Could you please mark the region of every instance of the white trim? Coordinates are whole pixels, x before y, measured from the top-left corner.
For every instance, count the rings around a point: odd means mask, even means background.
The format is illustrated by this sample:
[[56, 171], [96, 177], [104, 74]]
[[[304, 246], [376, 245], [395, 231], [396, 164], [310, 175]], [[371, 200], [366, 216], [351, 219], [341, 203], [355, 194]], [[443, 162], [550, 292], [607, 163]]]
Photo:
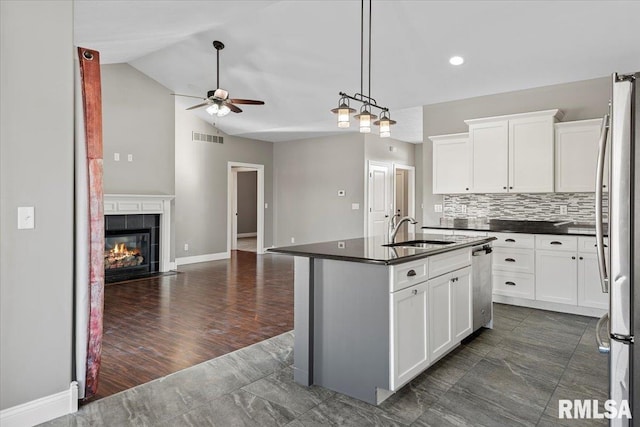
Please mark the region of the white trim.
[[256, 254], [265, 254], [264, 243], [264, 239], [265, 193], [264, 165], [229, 161], [228, 166], [227, 180], [228, 184], [227, 199], [227, 252], [230, 253], [232, 247], [234, 216], [233, 208], [235, 199], [234, 194], [236, 190], [236, 183], [234, 179], [234, 168], [247, 168], [246, 170], [257, 170], [257, 231]]
[[239, 233], [237, 234], [237, 238], [255, 237], [257, 236], [257, 232], [252, 232], [250, 233]]
[[169, 270], [171, 270], [175, 271], [177, 268], [177, 264], [174, 260], [174, 262], [170, 262], [169, 265]]
[[171, 270], [170, 254], [171, 216], [171, 201], [176, 197], [173, 195], [151, 195], [129, 194], [104, 194], [104, 215], [156, 214], [160, 214], [160, 249], [159, 272], [167, 272]]
[[464, 120], [467, 125], [478, 124], [502, 120], [520, 119], [527, 118], [539, 117], [552, 116], [558, 120], [562, 120], [564, 114], [561, 110], [557, 109], [551, 109], [540, 111], [530, 112], [505, 115], [479, 118]]
[[78, 408], [78, 385], [75, 381], [70, 384], [69, 389], [64, 391], [9, 408], [0, 411], [0, 424], [3, 427], [20, 427], [36, 425], [68, 414], [77, 412]]
[[513, 297], [493, 294], [493, 302], [539, 309], [573, 314], [600, 318], [608, 311], [601, 309], [573, 305], [563, 304]]
[[[395, 200], [396, 202], [396, 193], [395, 195], [396, 184], [395, 180], [396, 174], [396, 170], [404, 170], [408, 171], [408, 184], [407, 188], [408, 198], [408, 215], [413, 218], [415, 218], [415, 201], [416, 197], [415, 184], [415, 167], [403, 164], [393, 163], [392, 190], [392, 198], [393, 208], [392, 213], [396, 211]], [[415, 225], [409, 224], [408, 232], [415, 233]]]
[[217, 253], [200, 255], [185, 257], [176, 258], [176, 263], [175, 261], [176, 266], [184, 265], [203, 262], [213, 261], [226, 259], [230, 259], [230, 252], [220, 252], [222, 253]]

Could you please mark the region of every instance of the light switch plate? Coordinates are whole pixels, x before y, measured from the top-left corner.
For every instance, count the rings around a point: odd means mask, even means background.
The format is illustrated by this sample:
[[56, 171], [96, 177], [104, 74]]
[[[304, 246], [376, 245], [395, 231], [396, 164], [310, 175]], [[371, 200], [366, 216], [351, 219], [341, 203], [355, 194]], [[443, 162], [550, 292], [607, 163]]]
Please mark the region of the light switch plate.
[[566, 205], [560, 205], [560, 215], [567, 215], [568, 213], [568, 206]]
[[359, 203], [352, 203], [351, 207], [353, 211], [354, 210], [359, 210], [360, 206]]
[[435, 204], [434, 207], [435, 212], [442, 212], [442, 204]]
[[128, 154], [127, 157], [128, 162], [133, 162], [133, 156], [132, 154]]
[[18, 207], [18, 229], [35, 229], [34, 207]]
[[114, 153], [114, 161], [120, 161], [120, 153]]

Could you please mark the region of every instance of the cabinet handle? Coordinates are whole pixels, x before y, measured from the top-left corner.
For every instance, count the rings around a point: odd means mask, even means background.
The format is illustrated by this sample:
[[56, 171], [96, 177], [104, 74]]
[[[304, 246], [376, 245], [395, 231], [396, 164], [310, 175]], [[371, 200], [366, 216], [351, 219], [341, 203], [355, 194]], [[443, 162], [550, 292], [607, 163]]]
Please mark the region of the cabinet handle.
[[508, 188], [505, 186], [502, 188], [506, 190]]
[[407, 272], [407, 276], [410, 277], [416, 276], [416, 274], [415, 270], [412, 269]]
[[510, 238], [504, 240], [506, 241], [504, 242], [515, 243], [515, 240]]
[[516, 262], [516, 260], [512, 258], [506, 258], [505, 261], [508, 262]]
[[418, 292], [417, 289], [414, 289], [412, 292], [413, 295], [417, 295]]
[[466, 191], [469, 191], [469, 188], [465, 188]]
[[[608, 247], [605, 243], [603, 246], [603, 247], [607, 248]], [[594, 244], [594, 247], [597, 247], [597, 244]]]
[[452, 282], [456, 282], [460, 279], [457, 277], [453, 278], [452, 277]]
[[509, 286], [516, 286], [516, 283], [511, 281], [506, 281], [505, 284]]
[[585, 259], [581, 256], [578, 258], [581, 260]]
[[510, 186], [509, 189], [513, 189], [513, 186]]
[[558, 241], [551, 241], [550, 244], [553, 245], [562, 245], [562, 242]]
[[577, 258], [574, 256], [572, 256], [572, 260], [575, 260]]

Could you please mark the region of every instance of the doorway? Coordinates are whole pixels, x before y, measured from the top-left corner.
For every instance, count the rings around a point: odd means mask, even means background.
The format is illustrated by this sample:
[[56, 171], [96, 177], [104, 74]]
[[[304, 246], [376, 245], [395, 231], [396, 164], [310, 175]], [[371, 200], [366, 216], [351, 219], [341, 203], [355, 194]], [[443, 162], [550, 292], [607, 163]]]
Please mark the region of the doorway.
[[[398, 164], [393, 164], [393, 190], [394, 188], [393, 201], [394, 207], [393, 212], [401, 217], [408, 216], [415, 218], [415, 167]], [[415, 233], [415, 225], [407, 223], [403, 227], [406, 232]]]
[[264, 254], [264, 165], [235, 162], [228, 162], [228, 231], [227, 252], [230, 257], [231, 250], [248, 250], [260, 254]]

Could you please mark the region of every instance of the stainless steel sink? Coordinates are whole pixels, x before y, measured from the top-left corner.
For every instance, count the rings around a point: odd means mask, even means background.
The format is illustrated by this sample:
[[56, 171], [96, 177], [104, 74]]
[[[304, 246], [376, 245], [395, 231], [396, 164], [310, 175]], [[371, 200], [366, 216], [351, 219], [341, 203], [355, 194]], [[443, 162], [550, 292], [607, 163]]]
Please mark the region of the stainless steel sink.
[[417, 248], [428, 249], [446, 245], [452, 244], [456, 243], [452, 241], [430, 240], [414, 240], [410, 241], [400, 242], [389, 244], [382, 245], [388, 247], [402, 247]]

